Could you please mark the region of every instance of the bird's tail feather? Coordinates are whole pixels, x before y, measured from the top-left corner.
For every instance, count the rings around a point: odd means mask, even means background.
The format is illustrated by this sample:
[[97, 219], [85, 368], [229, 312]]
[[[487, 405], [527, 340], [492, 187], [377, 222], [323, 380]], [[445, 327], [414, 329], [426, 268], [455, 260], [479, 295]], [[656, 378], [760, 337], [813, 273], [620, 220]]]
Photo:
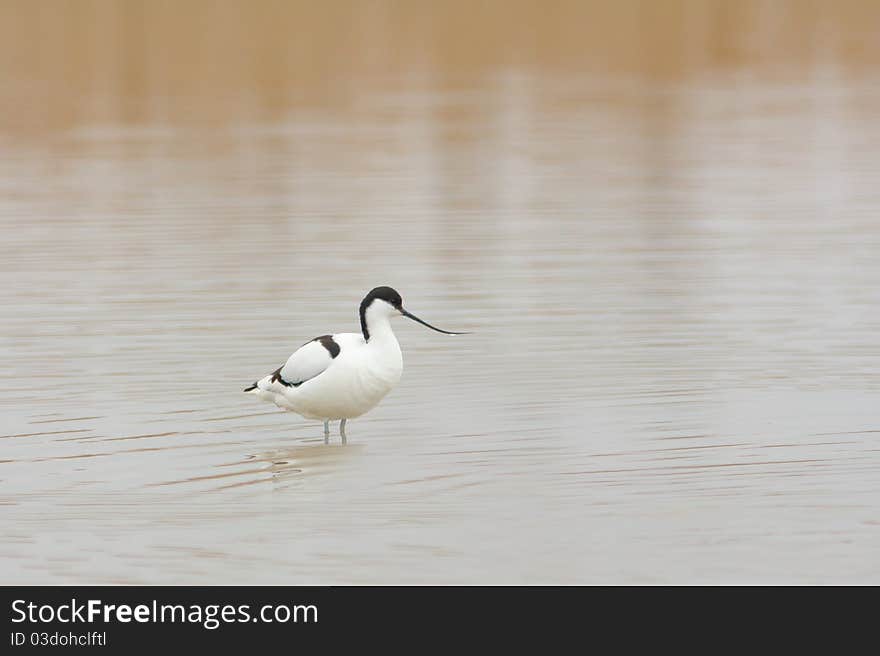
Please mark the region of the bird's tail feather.
[[249, 392], [255, 390], [258, 386], [256, 382], [251, 385], [243, 389], [244, 392]]

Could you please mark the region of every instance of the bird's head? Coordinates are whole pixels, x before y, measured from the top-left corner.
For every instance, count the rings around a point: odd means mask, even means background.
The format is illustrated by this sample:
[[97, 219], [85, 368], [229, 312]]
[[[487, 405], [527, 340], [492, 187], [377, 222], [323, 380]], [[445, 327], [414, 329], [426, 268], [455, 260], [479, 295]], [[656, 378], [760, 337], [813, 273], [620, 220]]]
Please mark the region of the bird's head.
[[360, 306], [360, 316], [365, 338], [369, 339], [368, 325], [376, 320], [389, 319], [395, 316], [403, 316], [413, 320], [435, 331], [449, 335], [468, 334], [466, 333], [446, 331], [431, 325], [404, 309], [401, 295], [393, 288], [386, 286], [381, 286], [373, 289], [363, 299]]

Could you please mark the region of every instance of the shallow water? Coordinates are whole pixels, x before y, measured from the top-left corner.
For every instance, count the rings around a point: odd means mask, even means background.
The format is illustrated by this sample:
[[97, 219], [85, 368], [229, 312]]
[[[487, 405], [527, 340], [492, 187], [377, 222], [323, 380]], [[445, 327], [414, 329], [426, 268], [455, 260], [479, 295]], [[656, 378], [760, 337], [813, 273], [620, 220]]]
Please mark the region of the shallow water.
[[[152, 4], [97, 2], [73, 16], [16, 6], [17, 29], [3, 28], [0, 97], [9, 108], [0, 131], [0, 583], [15, 583], [880, 582], [880, 218], [878, 47], [858, 36], [878, 10], [855, 2], [833, 11], [779, 3], [650, 3], [613, 11], [606, 5], [567, 5], [553, 16], [520, 7], [504, 26], [479, 13], [465, 32], [454, 2], [428, 21], [395, 6], [345, 17], [336, 41], [324, 42], [335, 14], [302, 7], [236, 13], [207, 16]], [[357, 330], [357, 302], [378, 283], [398, 287], [411, 311], [441, 327], [475, 334], [450, 338], [399, 320], [406, 369], [399, 387], [373, 412], [348, 424], [349, 445], [323, 444], [322, 426], [260, 403], [240, 390], [316, 334]], [[317, 26], [303, 44], [286, 38], [298, 10]], [[198, 21], [207, 22], [195, 44], [187, 36]]]

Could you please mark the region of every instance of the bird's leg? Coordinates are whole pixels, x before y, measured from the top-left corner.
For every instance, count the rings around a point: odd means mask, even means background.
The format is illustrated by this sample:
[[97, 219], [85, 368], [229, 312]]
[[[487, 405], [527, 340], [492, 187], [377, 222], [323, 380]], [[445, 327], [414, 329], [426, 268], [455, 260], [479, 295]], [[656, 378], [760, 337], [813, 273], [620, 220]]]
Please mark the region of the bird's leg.
[[347, 440], [345, 430], [346, 419], [344, 417], [340, 422], [340, 433], [343, 445], [347, 443]]
[[324, 437], [325, 445], [329, 443], [330, 430], [329, 429], [329, 419], [328, 419], [324, 421]]

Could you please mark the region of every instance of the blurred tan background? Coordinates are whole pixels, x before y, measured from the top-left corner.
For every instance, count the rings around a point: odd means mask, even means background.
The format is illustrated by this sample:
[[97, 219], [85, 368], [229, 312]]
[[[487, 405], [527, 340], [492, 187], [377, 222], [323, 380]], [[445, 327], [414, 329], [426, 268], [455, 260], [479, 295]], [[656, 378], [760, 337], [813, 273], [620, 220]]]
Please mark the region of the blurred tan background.
[[745, 71], [767, 81], [808, 81], [830, 69], [842, 77], [873, 73], [878, 59], [880, 8], [876, 2], [665, 0], [650, 2], [557, 1], [546, 4], [533, 2], [250, 2], [94, 0], [39, 2], [5, 0], [0, 5], [0, 55], [2, 59], [3, 129], [10, 136], [68, 127], [80, 121], [178, 121], [198, 123], [277, 118], [294, 106], [326, 107], [347, 104], [378, 83], [395, 81], [423, 88], [450, 84], [463, 76], [488, 75], [500, 70], [523, 69], [546, 74], [583, 74], [628, 77], [647, 82], [689, 81], [724, 72]]

